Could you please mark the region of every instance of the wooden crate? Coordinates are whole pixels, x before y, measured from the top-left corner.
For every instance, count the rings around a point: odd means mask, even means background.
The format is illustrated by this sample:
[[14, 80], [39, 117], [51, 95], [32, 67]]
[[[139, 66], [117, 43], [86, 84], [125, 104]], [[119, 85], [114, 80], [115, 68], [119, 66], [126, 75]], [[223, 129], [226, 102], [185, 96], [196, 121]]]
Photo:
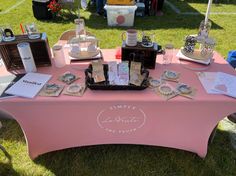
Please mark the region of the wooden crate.
[[51, 54], [49, 45], [47, 37], [45, 40], [39, 39], [29, 39], [27, 35], [15, 35], [16, 39], [13, 41], [7, 42], [3, 42], [5, 41], [0, 42], [0, 53], [2, 57], [2, 59], [8, 71], [22, 69], [24, 68], [20, 55], [18, 51], [17, 44], [22, 42], [26, 42], [30, 43], [31, 50], [35, 61], [36, 67], [51, 66]]

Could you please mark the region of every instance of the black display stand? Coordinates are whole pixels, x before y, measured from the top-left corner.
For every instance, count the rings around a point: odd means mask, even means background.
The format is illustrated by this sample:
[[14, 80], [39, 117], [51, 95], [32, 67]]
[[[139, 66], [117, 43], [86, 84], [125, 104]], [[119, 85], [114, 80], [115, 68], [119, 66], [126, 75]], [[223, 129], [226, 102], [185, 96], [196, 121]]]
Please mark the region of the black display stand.
[[102, 82], [96, 83], [95, 83], [93, 78], [92, 77], [92, 65], [90, 64], [88, 68], [85, 71], [85, 80], [87, 87], [91, 89], [92, 90], [143, 90], [147, 88], [148, 87], [148, 83], [149, 71], [145, 69], [142, 66], [141, 73], [144, 77], [144, 79], [141, 85], [140, 86], [132, 85], [134, 84], [124, 85], [112, 85], [109, 83], [108, 68], [108, 64], [104, 64], [103, 66], [104, 74], [106, 80]]
[[157, 53], [161, 50], [161, 46], [158, 46], [155, 42], [154, 45], [151, 47], [143, 47], [141, 43], [142, 42], [138, 42], [137, 46], [129, 46], [125, 45], [125, 43], [122, 44], [122, 61], [132, 61], [141, 62], [145, 69], [146, 68], [151, 69], [155, 69], [156, 63], [156, 57]]

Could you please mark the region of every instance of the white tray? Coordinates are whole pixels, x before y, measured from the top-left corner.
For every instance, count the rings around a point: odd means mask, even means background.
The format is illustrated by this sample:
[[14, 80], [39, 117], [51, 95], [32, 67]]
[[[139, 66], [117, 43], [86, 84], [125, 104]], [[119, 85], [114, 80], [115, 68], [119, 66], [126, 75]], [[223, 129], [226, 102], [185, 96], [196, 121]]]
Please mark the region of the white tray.
[[209, 65], [211, 63], [212, 57], [205, 58], [201, 58], [195, 59], [197, 58], [191, 58], [186, 56], [182, 53], [182, 49], [180, 50], [179, 51], [176, 56], [180, 59], [183, 60], [185, 60], [193, 62], [202, 64], [207, 65]]
[[70, 57], [68, 58], [72, 61], [80, 61], [91, 60], [102, 59], [102, 55], [100, 50], [95, 51], [97, 52], [89, 52], [91, 53], [85, 52], [87, 53], [83, 52], [84, 53], [80, 52], [80, 54], [68, 53]]

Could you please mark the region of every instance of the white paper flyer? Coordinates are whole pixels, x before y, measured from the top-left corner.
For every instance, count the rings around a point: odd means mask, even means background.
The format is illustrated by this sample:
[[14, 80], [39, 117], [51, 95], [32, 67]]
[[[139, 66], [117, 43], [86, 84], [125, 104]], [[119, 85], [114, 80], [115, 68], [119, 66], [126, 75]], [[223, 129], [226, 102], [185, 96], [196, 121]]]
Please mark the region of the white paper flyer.
[[218, 72], [212, 88], [213, 91], [216, 91], [222, 94], [230, 96], [236, 98], [236, 76], [221, 72]]
[[205, 90], [208, 94], [220, 94], [219, 92], [212, 89], [217, 76], [217, 72], [197, 72], [198, 77], [201, 83]]

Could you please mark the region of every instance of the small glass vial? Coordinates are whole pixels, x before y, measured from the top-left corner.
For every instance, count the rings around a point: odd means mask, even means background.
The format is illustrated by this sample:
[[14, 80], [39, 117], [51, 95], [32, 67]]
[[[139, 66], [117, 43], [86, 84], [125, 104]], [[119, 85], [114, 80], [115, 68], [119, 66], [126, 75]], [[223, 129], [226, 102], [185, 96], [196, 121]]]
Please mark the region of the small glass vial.
[[205, 38], [208, 37], [210, 29], [211, 29], [211, 24], [212, 26], [211, 21], [208, 20], [206, 24], [204, 19], [203, 22], [202, 20], [199, 27], [199, 31], [198, 35], [205, 37]]
[[74, 20], [76, 27], [76, 37], [79, 37], [80, 39], [84, 39], [86, 35], [85, 24], [84, 20], [82, 19], [76, 19]]
[[207, 55], [208, 56], [212, 56], [213, 54], [214, 49], [215, 45], [216, 44], [214, 39], [210, 38], [206, 38], [205, 43], [204, 43], [202, 48], [201, 53], [203, 56]]
[[166, 65], [171, 64], [174, 53], [174, 48], [173, 44], [166, 44], [164, 49], [163, 60], [163, 64]]
[[36, 39], [40, 38], [40, 34], [37, 27], [35, 23], [30, 23], [25, 25], [25, 29], [28, 35], [28, 38], [31, 39]]

